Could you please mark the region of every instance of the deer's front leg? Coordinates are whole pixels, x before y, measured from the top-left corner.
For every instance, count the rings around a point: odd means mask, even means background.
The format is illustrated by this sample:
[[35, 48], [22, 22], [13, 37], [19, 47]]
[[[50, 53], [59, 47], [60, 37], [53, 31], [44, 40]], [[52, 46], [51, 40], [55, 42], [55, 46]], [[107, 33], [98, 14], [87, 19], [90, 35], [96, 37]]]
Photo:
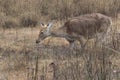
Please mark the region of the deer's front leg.
[[66, 38], [70, 45], [69, 48], [72, 49], [75, 47], [75, 43], [74, 45], [75, 40], [69, 37]]

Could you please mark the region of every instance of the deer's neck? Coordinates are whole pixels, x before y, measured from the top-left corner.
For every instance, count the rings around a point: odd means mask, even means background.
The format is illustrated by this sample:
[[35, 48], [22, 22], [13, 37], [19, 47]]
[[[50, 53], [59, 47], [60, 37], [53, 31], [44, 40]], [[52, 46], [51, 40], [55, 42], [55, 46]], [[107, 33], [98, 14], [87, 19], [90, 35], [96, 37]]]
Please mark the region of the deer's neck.
[[56, 37], [63, 37], [64, 38], [68, 36], [64, 34], [61, 34], [51, 33], [51, 36]]
[[51, 33], [51, 36], [55, 37], [59, 37], [67, 39], [68, 41], [72, 41], [79, 40], [80, 37], [69, 35], [65, 34], [61, 34]]

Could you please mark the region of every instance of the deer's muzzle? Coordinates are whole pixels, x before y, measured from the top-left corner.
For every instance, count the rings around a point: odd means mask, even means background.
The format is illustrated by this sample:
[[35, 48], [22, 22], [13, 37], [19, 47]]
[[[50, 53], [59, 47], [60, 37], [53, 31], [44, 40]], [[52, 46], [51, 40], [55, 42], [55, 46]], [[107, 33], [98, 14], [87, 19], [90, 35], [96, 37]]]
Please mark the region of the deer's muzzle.
[[40, 41], [38, 40], [36, 40], [36, 44], [40, 43]]

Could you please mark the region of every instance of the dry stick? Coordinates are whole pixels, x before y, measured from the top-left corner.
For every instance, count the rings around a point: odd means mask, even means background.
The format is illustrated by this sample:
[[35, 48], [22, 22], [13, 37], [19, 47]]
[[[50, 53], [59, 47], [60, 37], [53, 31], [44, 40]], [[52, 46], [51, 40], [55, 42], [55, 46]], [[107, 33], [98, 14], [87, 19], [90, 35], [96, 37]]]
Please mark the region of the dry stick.
[[[39, 53], [38, 52], [39, 52], [39, 48], [41, 48], [41, 46], [39, 47], [39, 45], [37, 44], [35, 45], [35, 47], [37, 51], [35, 55], [37, 57], [35, 58], [36, 59], [36, 62], [35, 63], [36, 65], [35, 65], [35, 75], [34, 75], [34, 80], [38, 80], [38, 68], [39, 68], [39, 61], [38, 60], [39, 60]], [[41, 44], [40, 45], [41, 45]]]
[[106, 47], [104, 48], [108, 49], [116, 53], [120, 54], [120, 52], [115, 50], [116, 49], [113, 49], [104, 45], [101, 46]]
[[102, 45], [103, 47], [116, 53], [120, 54], [120, 52], [115, 50], [115, 49], [109, 47], [103, 44]]
[[36, 62], [35, 71], [35, 75], [34, 80], [37, 80], [38, 76], [38, 56], [36, 54]]

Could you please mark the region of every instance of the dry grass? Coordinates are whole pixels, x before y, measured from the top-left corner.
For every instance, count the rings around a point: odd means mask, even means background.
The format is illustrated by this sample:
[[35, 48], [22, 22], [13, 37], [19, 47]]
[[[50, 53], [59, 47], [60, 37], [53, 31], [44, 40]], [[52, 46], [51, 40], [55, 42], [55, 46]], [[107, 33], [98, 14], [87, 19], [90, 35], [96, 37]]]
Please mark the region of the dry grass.
[[[0, 80], [55, 80], [119, 80], [120, 78], [120, 53], [119, 55], [120, 49], [120, 15], [118, 15], [118, 14], [120, 10], [120, 0], [51, 0], [53, 1], [47, 0], [35, 0], [37, 1], [31, 0], [0, 0], [0, 55]], [[39, 32], [39, 26], [38, 26], [40, 22], [45, 22], [53, 20], [57, 20], [59, 22], [56, 22], [54, 28], [58, 28], [59, 25], [60, 27], [63, 20], [67, 20], [67, 18], [81, 15], [82, 14], [91, 13], [94, 12], [98, 12], [114, 17], [119, 17], [115, 19], [114, 18], [113, 23], [112, 32], [105, 42], [108, 47], [114, 49], [115, 51], [112, 50], [101, 46], [102, 45], [93, 47], [94, 43], [94, 40], [89, 41], [85, 48], [81, 49], [80, 44], [76, 42], [76, 47], [73, 49], [69, 49], [69, 43], [63, 38], [57, 38], [49, 37], [41, 43], [45, 46], [37, 45], [35, 43], [36, 38], [37, 39]], [[62, 21], [60, 23], [58, 20]], [[29, 27], [27, 28], [24, 27]], [[5, 28], [10, 28], [8, 29]]]
[[[98, 12], [101, 13], [114, 17], [116, 17], [120, 10], [120, 1], [118, 0], [100, 0], [102, 1], [96, 0], [51, 0], [53, 1], [45, 0], [35, 0], [37, 1], [31, 0], [20, 0], [22, 1], [16, 0], [0, 0], [0, 19], [0, 26], [3, 27], [7, 28], [14, 27], [27, 27], [31, 26], [33, 27], [37, 26], [38, 21], [39, 22], [53, 20], [62, 20], [66, 19], [70, 17], [78, 16], [82, 14]], [[16, 25], [18, 26], [15, 26]]]
[[[6, 29], [8, 30], [1, 29], [0, 34], [0, 73], [5, 75], [3, 76], [9, 80], [12, 80], [16, 79], [21, 80], [27, 80], [34, 79], [39, 80], [37, 79], [44, 80], [53, 80], [53, 78], [56, 80], [74, 80], [78, 79], [85, 80], [91, 79], [98, 77], [103, 80], [108, 80], [108, 78], [112, 79], [117, 80], [119, 79], [120, 69], [120, 54], [115, 52], [111, 50], [106, 49], [103, 47], [95, 47], [93, 48], [87, 47], [87, 49], [82, 51], [79, 49], [72, 50], [68, 49], [68, 43], [65, 39], [55, 38], [51, 38], [51, 37], [43, 41], [44, 46], [40, 46], [35, 44], [35, 40], [37, 39], [39, 32], [39, 28], [23, 28], [19, 29], [17, 28], [15, 29]], [[117, 38], [113, 39], [109, 38], [108, 40], [110, 40], [108, 46], [115, 49], [115, 50], [119, 52], [120, 50], [120, 44], [119, 46], [120, 40], [120, 36]], [[113, 28], [116, 32], [114, 33], [120, 34], [119, 31], [120, 30], [119, 25], [120, 20], [119, 18], [113, 21]], [[115, 34], [112, 34], [113, 38]], [[57, 22], [56, 26], [59, 25]], [[107, 78], [104, 77], [107, 76]], [[46, 45], [48, 44], [49, 46]]]

